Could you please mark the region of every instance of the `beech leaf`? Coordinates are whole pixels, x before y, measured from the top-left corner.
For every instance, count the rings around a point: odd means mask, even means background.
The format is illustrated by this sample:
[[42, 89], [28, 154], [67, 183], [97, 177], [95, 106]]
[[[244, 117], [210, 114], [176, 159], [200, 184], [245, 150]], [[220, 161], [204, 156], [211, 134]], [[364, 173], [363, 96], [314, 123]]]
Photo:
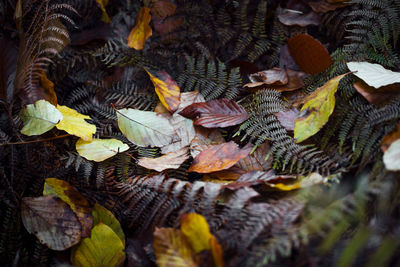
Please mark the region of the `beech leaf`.
[[342, 78], [348, 74], [348, 73], [341, 75], [336, 77], [330, 80], [322, 86], [318, 88], [312, 93], [306, 97], [305, 101], [307, 101], [303, 106], [300, 111], [299, 117], [295, 120], [294, 137], [298, 143], [303, 141], [317, 133], [328, 120], [334, 109], [335, 105], [335, 94], [337, 90], [339, 82]]
[[56, 106], [57, 104], [57, 98], [56, 94], [54, 90], [54, 83], [47, 78], [46, 73], [47, 72], [42, 71], [41, 73], [40, 80], [40, 84], [43, 89], [45, 100], [49, 101], [52, 105]]
[[79, 137], [86, 141], [92, 141], [92, 135], [96, 133], [96, 126], [85, 121], [86, 118], [91, 120], [90, 116], [81, 114], [77, 112], [77, 111], [66, 106], [62, 106], [58, 105], [57, 108], [62, 114], [63, 118], [56, 126], [59, 130], [63, 130], [72, 135], [78, 136]]
[[178, 169], [183, 162], [187, 160], [189, 156], [187, 154], [188, 150], [187, 148], [183, 148], [175, 152], [173, 152], [167, 153], [167, 154], [157, 158], [140, 158], [137, 163], [139, 165], [148, 169], [152, 169], [157, 171], [160, 172], [167, 169]]
[[209, 129], [197, 126], [197, 128], [195, 125], [195, 135], [190, 144], [190, 152], [193, 158], [194, 158], [204, 150], [205, 150], [211, 147], [211, 146], [220, 144], [225, 143], [225, 141], [218, 129]]
[[119, 140], [115, 139], [92, 139], [92, 141], [84, 141], [83, 139], [79, 139], [76, 144], [76, 149], [79, 155], [89, 160], [94, 160], [92, 161], [100, 162], [105, 160], [117, 154], [125, 151], [129, 149], [129, 145], [125, 144]]
[[395, 83], [400, 83], [400, 72], [394, 72], [390, 70], [386, 69], [382, 66], [378, 64], [374, 64], [367, 62], [348, 62], [347, 65], [350, 71], [355, 72], [352, 73], [364, 81], [369, 85], [377, 88]]
[[384, 154], [383, 157], [383, 161], [387, 170], [394, 171], [399, 171], [400, 169], [400, 139], [397, 140], [391, 144]]
[[161, 147], [172, 143], [179, 140], [170, 121], [165, 117], [154, 112], [137, 110], [138, 109], [122, 109], [117, 111], [118, 125], [121, 131], [128, 139], [128, 140], [137, 145], [142, 147], [151, 146]]
[[144, 47], [146, 41], [152, 34], [152, 30], [150, 26], [149, 25], [151, 19], [150, 10], [149, 8], [144, 6], [140, 10], [137, 15], [136, 20], [136, 25], [131, 31], [128, 37], [128, 46], [137, 50], [142, 50]]
[[180, 228], [182, 232], [188, 240], [195, 253], [198, 253], [204, 250], [210, 250], [211, 248], [210, 239], [212, 238], [212, 234], [210, 232], [209, 226], [205, 218], [201, 215], [194, 213], [188, 213], [190, 214], [185, 214], [180, 218], [181, 226]]
[[93, 208], [92, 215], [93, 213], [93, 223], [94, 225], [98, 225], [99, 223], [103, 223], [111, 228], [120, 239], [125, 247], [125, 236], [121, 226], [119, 222], [111, 212], [102, 206], [96, 203]]
[[55, 108], [52, 104], [45, 100], [39, 100], [34, 104], [30, 104], [25, 107], [20, 113], [21, 118], [24, 123], [24, 127], [22, 128], [21, 133], [29, 136], [36, 135], [40, 135], [48, 131], [54, 127], [59, 121], [63, 119], [62, 113]]
[[189, 106], [184, 109], [179, 113], [183, 116], [194, 120], [194, 125], [200, 125], [207, 128], [227, 127], [239, 124], [249, 118], [249, 116], [242, 106], [241, 106], [232, 100], [222, 99], [218, 99], [216, 100], [211, 100], [207, 102], [199, 103], [195, 103]]
[[24, 225], [28, 232], [33, 234], [41, 241], [39, 242], [46, 244], [51, 249], [61, 251], [69, 248], [78, 243], [81, 239], [81, 225], [77, 217], [70, 207], [67, 204], [57, 197], [52, 196], [35, 197], [27, 197], [23, 198], [21, 204], [21, 217]]

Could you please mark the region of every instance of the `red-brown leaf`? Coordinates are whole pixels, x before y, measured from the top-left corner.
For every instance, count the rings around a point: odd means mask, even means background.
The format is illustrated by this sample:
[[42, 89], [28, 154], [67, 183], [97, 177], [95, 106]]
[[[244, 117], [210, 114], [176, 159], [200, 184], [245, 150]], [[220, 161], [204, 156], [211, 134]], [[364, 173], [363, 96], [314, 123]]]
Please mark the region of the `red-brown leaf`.
[[246, 120], [249, 116], [242, 106], [241, 106], [232, 100], [222, 99], [212, 100], [207, 102], [199, 103], [195, 103], [189, 106], [182, 110], [179, 114], [183, 116], [194, 120], [194, 125], [200, 125], [204, 127], [209, 128], [226, 127], [236, 125]]

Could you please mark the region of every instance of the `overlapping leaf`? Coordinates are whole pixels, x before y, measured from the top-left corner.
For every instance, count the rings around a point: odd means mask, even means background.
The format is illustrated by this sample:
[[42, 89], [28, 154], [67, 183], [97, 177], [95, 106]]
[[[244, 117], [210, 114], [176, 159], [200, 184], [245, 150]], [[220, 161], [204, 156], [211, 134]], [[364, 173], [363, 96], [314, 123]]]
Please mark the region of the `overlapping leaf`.
[[400, 169], [400, 139], [398, 139], [390, 145], [388, 149], [385, 152], [383, 156], [383, 161], [385, 165], [386, 169], [393, 171], [399, 171]]
[[187, 148], [183, 148], [175, 152], [173, 152], [167, 153], [167, 154], [157, 158], [140, 158], [138, 161], [138, 165], [139, 165], [146, 168], [155, 170], [159, 172], [160, 172], [167, 169], [175, 169], [179, 168], [182, 163], [189, 158], [187, 154], [188, 150]]
[[137, 50], [142, 50], [144, 47], [146, 41], [152, 34], [152, 30], [149, 24], [151, 19], [150, 10], [150, 9], [146, 7], [142, 7], [138, 13], [136, 19], [136, 25], [131, 31], [128, 37], [128, 46], [133, 48]]
[[129, 149], [129, 146], [125, 144], [119, 140], [115, 139], [92, 139], [92, 141], [86, 141], [79, 139], [76, 144], [76, 149], [79, 154], [83, 157], [89, 160], [94, 160], [92, 161], [100, 162], [105, 160], [117, 154], [125, 151]]
[[364, 81], [369, 85], [377, 88], [381, 87], [395, 83], [400, 83], [400, 72], [394, 72], [390, 70], [386, 69], [382, 66], [378, 64], [374, 64], [367, 62], [348, 62], [347, 65], [350, 71], [354, 72], [354, 74]]
[[81, 138], [85, 141], [92, 141], [92, 136], [96, 131], [96, 126], [85, 121], [86, 118], [91, 120], [90, 116], [84, 115], [77, 112], [77, 111], [66, 106], [62, 106], [58, 105], [57, 108], [62, 114], [63, 118], [56, 126], [59, 130], [63, 130], [72, 135], [77, 136]]
[[102, 206], [96, 203], [93, 208], [92, 215], [93, 213], [93, 224], [96, 225], [102, 223], [110, 227], [120, 239], [124, 246], [125, 246], [125, 235], [123, 231], [119, 222], [111, 212]]

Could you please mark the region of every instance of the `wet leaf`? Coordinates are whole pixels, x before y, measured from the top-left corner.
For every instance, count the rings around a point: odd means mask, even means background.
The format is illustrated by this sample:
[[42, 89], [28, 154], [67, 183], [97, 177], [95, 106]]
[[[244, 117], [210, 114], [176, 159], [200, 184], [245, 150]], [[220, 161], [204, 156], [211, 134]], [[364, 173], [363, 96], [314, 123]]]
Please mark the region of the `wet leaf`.
[[92, 214], [93, 216], [93, 224], [96, 225], [103, 223], [111, 228], [120, 239], [125, 247], [125, 236], [121, 226], [119, 222], [111, 212], [102, 206], [96, 203], [93, 208]]
[[166, 118], [160, 114], [156, 114], [155, 112], [143, 111], [135, 109], [122, 109], [117, 111], [118, 125], [121, 131], [128, 139], [128, 140], [137, 145], [142, 147], [151, 146], [161, 147], [172, 143], [178, 141], [178, 138], [175, 131], [168, 118]]
[[382, 66], [378, 64], [374, 64], [367, 62], [348, 62], [347, 65], [350, 71], [354, 72], [353, 74], [355, 75], [367, 83], [367, 84], [376, 88], [396, 83], [400, 83], [400, 72], [394, 72], [390, 70], [386, 69]]
[[326, 48], [318, 41], [311, 36], [307, 34], [298, 34], [293, 37], [289, 39], [288, 44], [290, 53], [293, 58], [302, 71], [309, 74], [316, 74], [326, 70], [333, 62]]
[[241, 149], [232, 141], [231, 142], [211, 146], [205, 150], [201, 152], [195, 157], [192, 164], [188, 170], [188, 172], [208, 173], [227, 169], [234, 165], [240, 160], [248, 155], [252, 149], [251, 146], [247, 146]]
[[92, 139], [92, 141], [86, 141], [79, 139], [76, 144], [76, 149], [79, 155], [89, 160], [94, 160], [92, 161], [100, 162], [112, 157], [118, 153], [124, 152], [129, 149], [129, 146], [125, 144], [119, 140], [115, 139]]
[[272, 161], [273, 160], [272, 156], [268, 157], [270, 150], [270, 146], [268, 142], [268, 141], [258, 146], [255, 151], [244, 158], [237, 162], [236, 166], [247, 172], [254, 171], [265, 171], [271, 169]]
[[198, 127], [195, 127], [195, 136], [190, 144], [190, 152], [193, 158], [194, 158], [204, 150], [208, 149], [214, 145], [225, 143], [225, 141], [218, 129], [209, 129], [200, 127], [196, 126]]
[[194, 125], [200, 125], [207, 128], [227, 127], [239, 124], [249, 118], [249, 116], [242, 106], [241, 106], [232, 100], [222, 99], [212, 100], [202, 103], [195, 103], [189, 106], [184, 109], [179, 113], [183, 116], [194, 120]]
[[151, 19], [150, 10], [150, 9], [146, 7], [142, 7], [138, 13], [136, 19], [136, 25], [131, 31], [128, 37], [128, 46], [137, 50], [142, 50], [144, 47], [146, 41], [152, 34], [152, 30], [150, 26], [149, 25]]
[[108, 15], [105, 7], [108, 5], [108, 0], [96, 0], [96, 1], [98, 4], [103, 13], [102, 12], [102, 17], [101, 19], [102, 21], [107, 23], [111, 23], [111, 21]]
[[309, 25], [319, 25], [321, 21], [319, 15], [314, 12], [310, 12], [306, 14], [302, 14], [302, 12], [286, 12], [286, 13], [278, 15], [278, 17], [279, 21], [285, 25], [291, 26], [296, 25], [303, 27], [305, 27]]
[[147, 69], [146, 71], [149, 75], [152, 82], [155, 87], [155, 90], [161, 102], [164, 106], [166, 108], [171, 112], [175, 112], [178, 108], [180, 104], [180, 89], [176, 82], [171, 77], [169, 74], [163, 71], [159, 71], [153, 74], [152, 75]]
[[82, 237], [86, 237], [90, 236], [90, 232], [92, 228], [93, 224], [92, 209], [90, 205], [86, 199], [73, 187], [68, 183], [62, 180], [54, 178], [47, 178], [45, 181], [43, 195], [49, 195], [58, 197], [67, 204], [68, 204], [77, 217], [82, 227]]
[[66, 106], [62, 106], [58, 105], [57, 108], [62, 114], [63, 118], [56, 126], [59, 130], [63, 130], [72, 135], [78, 136], [79, 137], [86, 141], [92, 141], [92, 135], [96, 133], [96, 126], [85, 121], [85, 119], [91, 120], [90, 116], [81, 114], [77, 112], [77, 111]]
[[303, 141], [317, 133], [323, 125], [325, 125], [333, 111], [335, 106], [335, 94], [337, 90], [340, 80], [349, 73], [347, 73], [336, 77], [330, 80], [321, 87], [317, 88], [313, 93], [306, 97], [305, 101], [307, 101], [303, 106], [300, 111], [299, 117], [295, 121], [294, 137], [298, 143]]
[[397, 140], [391, 144], [384, 154], [383, 157], [383, 161], [387, 170], [394, 171], [399, 171], [400, 169], [400, 139]]
[[28, 232], [34, 234], [41, 242], [45, 244], [51, 249], [61, 251], [67, 249], [76, 244], [81, 240], [81, 225], [75, 214], [67, 204], [57, 197], [52, 196], [35, 197], [27, 197], [23, 198], [21, 204], [21, 217], [24, 225]]
[[62, 113], [56, 109], [57, 108], [45, 100], [39, 100], [34, 104], [30, 104], [25, 107], [20, 113], [21, 118], [24, 123], [24, 127], [22, 128], [21, 133], [29, 136], [42, 134], [48, 131], [54, 127], [59, 121], [63, 119]]
[[85, 238], [72, 250], [71, 257], [71, 261], [75, 266], [80, 267], [96, 266], [101, 267], [106, 267], [123, 266], [125, 259], [124, 246], [121, 240], [111, 228], [105, 224], [100, 222], [100, 223], [93, 227], [90, 238]]
[[137, 164], [148, 169], [156, 170], [156, 171], [160, 172], [167, 169], [178, 169], [182, 163], [188, 159], [189, 157], [187, 154], [188, 150], [187, 148], [183, 148], [175, 152], [173, 152], [167, 153], [167, 154], [157, 158], [141, 158], [139, 159]]

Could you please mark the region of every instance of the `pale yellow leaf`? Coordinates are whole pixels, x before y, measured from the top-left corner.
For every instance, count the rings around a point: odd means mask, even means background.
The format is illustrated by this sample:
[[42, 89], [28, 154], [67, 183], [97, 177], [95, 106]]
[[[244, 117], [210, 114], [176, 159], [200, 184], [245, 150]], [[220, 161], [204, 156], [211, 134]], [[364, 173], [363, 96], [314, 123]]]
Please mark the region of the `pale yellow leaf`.
[[167, 169], [175, 169], [179, 168], [182, 163], [187, 159], [188, 159], [188, 155], [187, 154], [188, 150], [187, 148], [183, 148], [175, 152], [171, 152], [167, 154], [157, 158], [140, 158], [138, 161], [138, 165], [139, 165], [148, 169], [152, 169], [157, 171], [160, 172]]
[[86, 118], [91, 120], [90, 116], [81, 114], [77, 112], [77, 111], [66, 106], [62, 106], [58, 105], [57, 108], [62, 114], [64, 118], [56, 126], [59, 130], [63, 130], [72, 135], [78, 136], [79, 137], [86, 141], [92, 141], [92, 136], [96, 131], [96, 126], [85, 121]]
[[113, 156], [118, 153], [123, 152], [129, 149], [129, 146], [120, 141], [116, 139], [94, 139], [91, 141], [86, 141], [79, 139], [76, 144], [76, 149], [79, 154], [83, 157], [89, 160], [94, 160], [92, 161], [100, 162]]

